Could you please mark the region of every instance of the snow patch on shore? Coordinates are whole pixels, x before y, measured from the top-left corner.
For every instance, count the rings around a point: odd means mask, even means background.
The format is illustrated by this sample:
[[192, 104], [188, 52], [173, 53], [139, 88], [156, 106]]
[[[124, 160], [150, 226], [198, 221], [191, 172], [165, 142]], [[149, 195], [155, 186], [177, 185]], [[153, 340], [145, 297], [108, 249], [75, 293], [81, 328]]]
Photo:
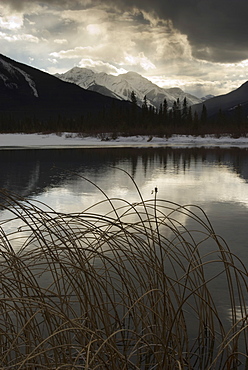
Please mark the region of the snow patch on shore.
[[170, 146], [175, 147], [237, 147], [248, 148], [248, 137], [233, 138], [227, 135], [224, 135], [218, 138], [213, 135], [205, 135], [204, 137], [188, 135], [174, 135], [168, 138], [163, 138], [148, 136], [144, 136], [140, 135], [136, 136], [118, 136], [117, 138], [113, 139], [111, 134], [104, 134], [97, 136], [85, 136], [74, 133], [65, 133], [57, 134], [0, 134], [0, 149], [9, 149], [40, 148], [38, 149], [54, 148], [95, 147], [166, 147]]

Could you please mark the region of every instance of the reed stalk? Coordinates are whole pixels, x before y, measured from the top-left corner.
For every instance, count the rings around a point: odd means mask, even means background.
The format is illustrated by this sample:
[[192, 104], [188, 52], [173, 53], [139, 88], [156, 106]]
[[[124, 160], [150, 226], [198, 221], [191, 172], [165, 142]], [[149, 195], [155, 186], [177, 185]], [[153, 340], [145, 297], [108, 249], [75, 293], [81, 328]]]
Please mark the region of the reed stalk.
[[162, 369], [244, 369], [248, 367], [247, 301], [248, 275], [246, 267], [220, 236], [216, 235], [210, 221], [204, 211], [193, 205], [183, 206], [159, 198], [157, 188], [154, 197], [145, 201], [137, 188], [138, 202], [132, 205], [127, 200], [105, 196], [103, 203], [109, 211], [105, 214], [95, 212], [97, 204], [80, 213], [59, 213], [42, 203], [27, 199], [0, 189], [0, 206], [9, 216], [0, 223], [0, 369], [119, 369]]

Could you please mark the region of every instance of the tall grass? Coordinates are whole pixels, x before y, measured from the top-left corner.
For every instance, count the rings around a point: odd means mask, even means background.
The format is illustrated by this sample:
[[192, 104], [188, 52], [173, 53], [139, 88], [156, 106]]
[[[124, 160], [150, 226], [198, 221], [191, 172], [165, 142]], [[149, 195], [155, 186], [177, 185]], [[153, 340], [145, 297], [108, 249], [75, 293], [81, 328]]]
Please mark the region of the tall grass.
[[44, 204], [19, 197], [4, 190], [0, 190], [1, 208], [9, 215], [1, 222], [0, 247], [0, 369], [145, 369], [243, 369], [248, 367], [247, 345], [247, 271], [242, 262], [215, 232], [204, 211], [193, 205], [183, 206], [158, 198], [159, 192], [156, 188], [151, 199], [145, 201], [137, 188], [137, 203], [131, 205], [127, 200], [106, 198], [100, 203], [107, 210], [105, 214], [97, 212], [98, 204], [80, 213], [65, 214], [56, 212]]

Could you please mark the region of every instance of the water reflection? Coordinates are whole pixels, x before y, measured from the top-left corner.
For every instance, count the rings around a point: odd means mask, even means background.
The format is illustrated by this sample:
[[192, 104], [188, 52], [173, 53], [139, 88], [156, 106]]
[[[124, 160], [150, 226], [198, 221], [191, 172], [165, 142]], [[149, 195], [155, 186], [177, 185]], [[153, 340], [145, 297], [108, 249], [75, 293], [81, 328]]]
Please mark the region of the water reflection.
[[[211, 221], [217, 234], [221, 235], [226, 241], [232, 252], [238, 255], [244, 265], [248, 265], [247, 249], [248, 245], [247, 213], [248, 199], [248, 153], [246, 149], [206, 149], [202, 148], [188, 149], [159, 148], [155, 149], [130, 149], [124, 148], [104, 149], [95, 149], [37, 150], [0, 151], [0, 187], [9, 189], [23, 196], [28, 196], [47, 204], [57, 211], [62, 212], [79, 212], [105, 199], [105, 194], [112, 198], [123, 199], [132, 204], [140, 200], [138, 192], [130, 177], [118, 167], [128, 172], [134, 179], [144, 198], [154, 200], [153, 189], [158, 186], [158, 198], [182, 204], [194, 204], [204, 209]], [[218, 307], [230, 318], [229, 306], [224, 299], [226, 277], [222, 274], [219, 279], [220, 284], [214, 287]], [[189, 229], [195, 228], [184, 214], [180, 214], [180, 223]], [[215, 276], [218, 272], [218, 264], [212, 264], [208, 269], [209, 276]], [[105, 203], [98, 205], [99, 210], [105, 213], [108, 211]], [[6, 219], [6, 212], [2, 212], [1, 219]], [[240, 312], [237, 319], [242, 318], [244, 313]], [[208, 255], [209, 249], [204, 252]]]
[[[198, 180], [207, 173], [209, 180], [216, 179], [216, 183], [220, 184], [220, 176], [229, 176], [242, 179], [246, 182], [248, 178], [248, 154], [247, 149], [222, 149], [218, 148], [210, 149], [202, 148], [184, 149], [162, 148], [137, 149], [125, 148], [117, 148], [107, 149], [102, 148], [98, 149], [74, 149], [52, 150], [10, 150], [0, 151], [0, 187], [9, 189], [25, 196], [36, 195], [55, 187], [60, 186], [67, 187], [66, 183], [70, 185], [70, 190], [78, 190], [78, 179], [74, 174], [80, 174], [89, 178], [93, 181], [97, 180], [111, 188], [112, 176], [116, 171], [110, 167], [118, 166], [128, 171], [135, 179], [140, 186], [146, 180], [150, 181], [158, 178], [158, 174], [168, 178], [168, 175], [180, 181], [184, 178], [184, 184], [191, 180], [189, 174], [194, 176], [194, 181]], [[126, 183], [119, 182], [120, 188]], [[118, 176], [121, 180], [121, 175], [118, 171]], [[220, 175], [216, 178], [218, 171]]]
[[28, 196], [46, 203], [57, 211], [66, 212], [78, 212], [104, 199], [105, 195], [84, 178], [89, 179], [104, 191], [109, 197], [122, 198], [132, 203], [140, 200], [134, 185], [131, 180], [126, 174], [115, 167], [119, 167], [125, 170], [133, 177], [145, 199], [153, 198], [152, 191], [157, 186], [159, 191], [158, 197], [181, 204], [196, 204], [204, 208], [216, 227], [218, 232], [226, 238], [243, 254], [247, 238], [246, 220], [248, 201], [247, 181], [248, 177], [248, 149], [194, 148], [185, 149], [171, 148], [142, 148], [82, 149], [47, 150], [0, 150], [0, 187], [13, 191], [22, 196]]
[[247, 181], [248, 177], [248, 154], [247, 149], [195, 148], [186, 149], [160, 148], [155, 149], [115, 148], [110, 149], [101, 148], [97, 149], [30, 150], [0, 150], [0, 187], [13, 191], [22, 196], [31, 196], [47, 203], [58, 211], [79, 211], [103, 199], [104, 195], [90, 183], [82, 178], [86, 177], [95, 183], [110, 197], [124, 198], [131, 202], [135, 202], [139, 200], [136, 189], [126, 174], [113, 167], [120, 167], [133, 176], [145, 199], [152, 198], [151, 191], [157, 186], [159, 190], [159, 197], [182, 204], [196, 204], [204, 207], [207, 212], [213, 212], [217, 216], [228, 217], [228, 213], [246, 212], [248, 201]]

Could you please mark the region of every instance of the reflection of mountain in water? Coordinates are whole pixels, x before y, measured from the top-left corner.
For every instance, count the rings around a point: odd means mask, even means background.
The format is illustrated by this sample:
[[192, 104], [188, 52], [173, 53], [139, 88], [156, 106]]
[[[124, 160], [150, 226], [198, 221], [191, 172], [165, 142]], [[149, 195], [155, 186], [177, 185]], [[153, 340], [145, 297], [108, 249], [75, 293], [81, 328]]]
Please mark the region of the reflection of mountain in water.
[[4, 150], [0, 151], [0, 187], [13, 191], [22, 196], [28, 196], [41, 193], [47, 188], [57, 186], [79, 174], [86, 177], [91, 173], [93, 180], [96, 173], [103, 176], [108, 176], [109, 168], [115, 166], [119, 166], [123, 168], [123, 164], [128, 163], [128, 169], [131, 175], [135, 177], [137, 165], [141, 162], [144, 170], [144, 177], [146, 177], [146, 172], [152, 167], [159, 165], [163, 167], [166, 173], [167, 162], [173, 163], [173, 167], [175, 171], [186, 170], [199, 161], [210, 163], [218, 163], [221, 165], [226, 165], [243, 178], [248, 180], [248, 151], [245, 149], [239, 149], [235, 148], [229, 149], [214, 148], [209, 149], [203, 148], [182, 149], [164, 148], [144, 148], [140, 149], [130, 148], [114, 148], [112, 149], [100, 148], [98, 149], [87, 149], [33, 150]]

